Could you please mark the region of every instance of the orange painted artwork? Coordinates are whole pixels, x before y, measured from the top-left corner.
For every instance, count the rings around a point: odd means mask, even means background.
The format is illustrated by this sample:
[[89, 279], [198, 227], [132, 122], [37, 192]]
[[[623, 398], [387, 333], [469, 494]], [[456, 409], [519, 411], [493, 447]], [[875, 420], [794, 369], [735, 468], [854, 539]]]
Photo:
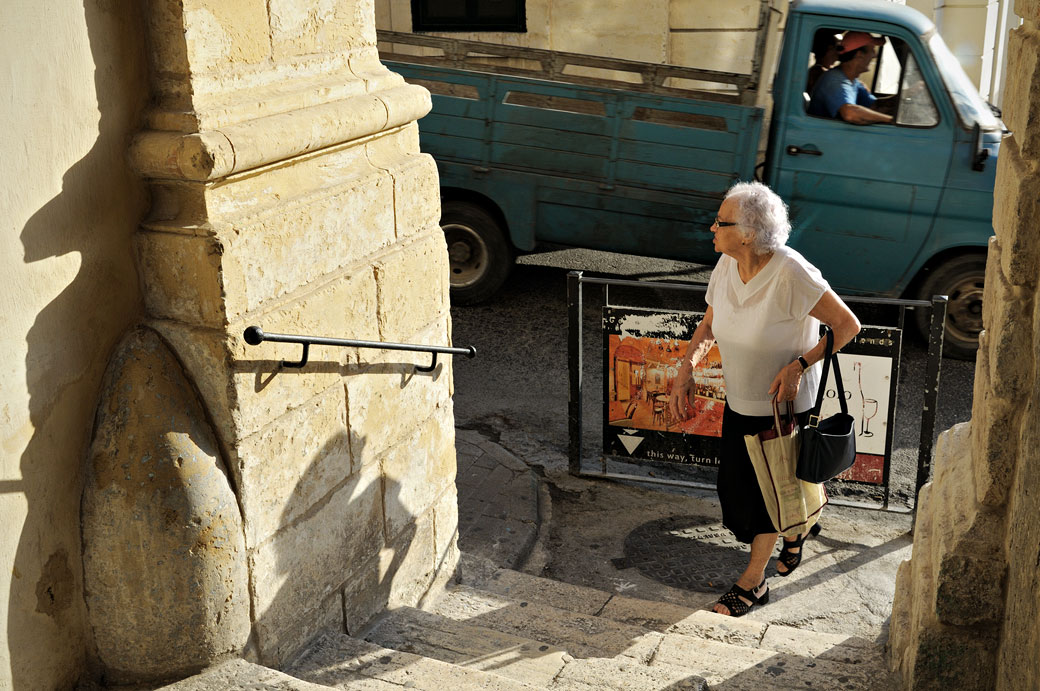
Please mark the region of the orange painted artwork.
[[694, 385], [691, 400], [687, 402], [687, 420], [674, 419], [668, 408], [668, 401], [680, 368], [680, 361], [688, 346], [688, 340], [660, 337], [638, 337], [610, 334], [608, 338], [609, 369], [608, 420], [611, 426], [714, 437], [720, 437], [725, 397], [725, 387], [718, 348], [714, 347], [693, 372]]

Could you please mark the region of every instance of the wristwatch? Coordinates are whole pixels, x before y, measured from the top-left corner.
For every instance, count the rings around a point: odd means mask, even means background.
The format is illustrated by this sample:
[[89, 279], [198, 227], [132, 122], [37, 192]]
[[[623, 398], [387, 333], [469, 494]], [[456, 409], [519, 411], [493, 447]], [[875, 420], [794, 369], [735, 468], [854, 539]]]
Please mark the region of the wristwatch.
[[807, 361], [803, 356], [800, 355], [796, 358], [799, 363], [803, 373], [809, 367], [809, 363]]

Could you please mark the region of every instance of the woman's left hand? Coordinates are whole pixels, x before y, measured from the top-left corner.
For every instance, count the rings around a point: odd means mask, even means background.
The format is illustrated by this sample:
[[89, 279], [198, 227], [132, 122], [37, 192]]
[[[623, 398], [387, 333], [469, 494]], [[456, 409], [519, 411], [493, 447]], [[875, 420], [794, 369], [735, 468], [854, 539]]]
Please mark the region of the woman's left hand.
[[801, 366], [796, 361], [782, 368], [773, 381], [769, 391], [770, 398], [776, 395], [778, 402], [794, 401], [796, 397], [800, 386], [802, 374]]

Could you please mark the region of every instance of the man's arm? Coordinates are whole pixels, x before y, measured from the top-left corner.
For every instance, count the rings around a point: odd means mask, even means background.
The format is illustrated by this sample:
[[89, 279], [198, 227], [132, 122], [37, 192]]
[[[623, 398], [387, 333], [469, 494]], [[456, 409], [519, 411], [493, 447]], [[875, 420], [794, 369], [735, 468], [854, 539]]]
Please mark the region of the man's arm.
[[879, 123], [889, 123], [893, 122], [893, 117], [866, 107], [848, 103], [844, 103], [838, 110], [838, 116], [843, 120], [852, 124], [861, 125]]

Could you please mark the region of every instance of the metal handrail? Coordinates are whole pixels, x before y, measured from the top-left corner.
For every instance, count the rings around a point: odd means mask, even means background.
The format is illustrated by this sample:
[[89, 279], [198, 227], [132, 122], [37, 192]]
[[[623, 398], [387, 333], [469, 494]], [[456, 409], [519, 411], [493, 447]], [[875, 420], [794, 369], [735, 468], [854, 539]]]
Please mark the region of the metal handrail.
[[477, 354], [474, 346], [456, 347], [397, 343], [346, 339], [312, 336], [266, 333], [258, 326], [250, 326], [245, 329], [243, 336], [247, 344], [255, 346], [265, 342], [297, 343], [303, 346], [302, 357], [298, 362], [281, 361], [283, 367], [301, 368], [308, 363], [309, 345], [320, 345], [420, 352], [432, 353], [432, 361], [428, 367], [416, 365], [415, 370], [422, 372], [430, 372], [436, 368], [438, 354], [466, 355], [470, 359]]

